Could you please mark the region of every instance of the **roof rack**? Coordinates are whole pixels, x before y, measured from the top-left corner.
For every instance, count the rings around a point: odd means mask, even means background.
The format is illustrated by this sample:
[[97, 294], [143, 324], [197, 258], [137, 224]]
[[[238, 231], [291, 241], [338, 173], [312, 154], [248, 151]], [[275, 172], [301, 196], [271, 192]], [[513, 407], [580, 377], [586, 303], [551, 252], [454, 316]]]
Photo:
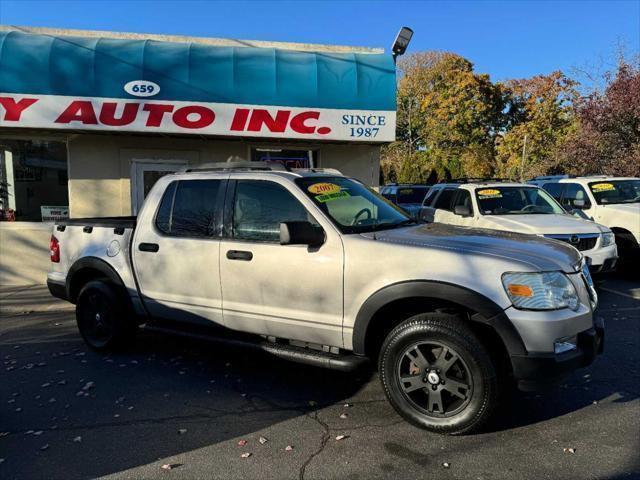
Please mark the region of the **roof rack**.
[[455, 179], [447, 180], [443, 180], [438, 183], [442, 183], [440, 184], [455, 183], [463, 184], [468, 183], [478, 183], [501, 182], [511, 182], [510, 179], [501, 178], [479, 177], [463, 177]]
[[221, 162], [207, 163], [193, 167], [188, 167], [175, 173], [207, 172], [218, 171], [290, 171], [286, 166], [278, 162], [243, 161], [239, 161], [237, 162]]
[[302, 172], [323, 173], [328, 173], [332, 174], [343, 175], [342, 172], [334, 168], [324, 168], [311, 167], [307, 168], [291, 168], [290, 171], [295, 172]]

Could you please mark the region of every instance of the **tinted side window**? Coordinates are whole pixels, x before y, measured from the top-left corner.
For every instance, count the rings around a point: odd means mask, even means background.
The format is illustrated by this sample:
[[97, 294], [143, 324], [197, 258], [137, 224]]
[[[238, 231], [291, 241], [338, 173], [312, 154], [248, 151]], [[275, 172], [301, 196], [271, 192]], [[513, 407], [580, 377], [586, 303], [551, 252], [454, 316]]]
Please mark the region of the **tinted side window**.
[[156, 219], [156, 225], [160, 231], [172, 236], [187, 237], [212, 237], [215, 233], [215, 222], [218, 194], [222, 182], [218, 180], [187, 180], [172, 183], [167, 189], [161, 203]]
[[311, 217], [301, 203], [289, 192], [283, 187], [273, 182], [265, 181], [245, 181], [239, 180], [237, 184], [235, 197], [233, 219], [233, 237], [238, 239], [268, 242], [279, 242], [280, 234], [280, 223], [290, 221], [309, 221], [316, 224], [315, 220]]
[[440, 189], [436, 188], [430, 188], [424, 200], [423, 201], [423, 206], [430, 206], [433, 200], [436, 196], [439, 191], [440, 193]]
[[547, 183], [543, 185], [543, 188], [553, 196], [556, 200], [560, 201], [562, 190], [563, 190], [564, 184], [558, 183]]
[[170, 220], [171, 214], [177, 182], [171, 182], [166, 189], [160, 204], [156, 217], [156, 227], [162, 232], [166, 234], [170, 233], [170, 228], [171, 224]]
[[445, 210], [452, 211], [452, 200], [457, 189], [449, 188], [445, 188], [442, 192], [438, 197], [433, 207], [437, 209], [441, 209]]
[[576, 200], [584, 202], [584, 208], [588, 208], [590, 206], [590, 202], [587, 194], [583, 187], [579, 184], [575, 183], [567, 183], [562, 199], [562, 206], [568, 209], [572, 209], [578, 206], [582, 206], [574, 203]]

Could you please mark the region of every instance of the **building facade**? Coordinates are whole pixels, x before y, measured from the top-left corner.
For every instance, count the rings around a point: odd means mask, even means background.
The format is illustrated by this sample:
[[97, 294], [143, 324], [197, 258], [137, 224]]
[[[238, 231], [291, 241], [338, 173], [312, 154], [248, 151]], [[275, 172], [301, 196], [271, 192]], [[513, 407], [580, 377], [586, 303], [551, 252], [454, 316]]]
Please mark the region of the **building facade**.
[[333, 167], [370, 185], [378, 185], [380, 146], [395, 139], [395, 67], [392, 57], [379, 49], [114, 33], [9, 27], [0, 28], [0, 284], [42, 283], [48, 266], [47, 248], [51, 222], [59, 218], [131, 215], [137, 213], [151, 187], [160, 176], [179, 169], [236, 158], [260, 161], [277, 161], [292, 167]]

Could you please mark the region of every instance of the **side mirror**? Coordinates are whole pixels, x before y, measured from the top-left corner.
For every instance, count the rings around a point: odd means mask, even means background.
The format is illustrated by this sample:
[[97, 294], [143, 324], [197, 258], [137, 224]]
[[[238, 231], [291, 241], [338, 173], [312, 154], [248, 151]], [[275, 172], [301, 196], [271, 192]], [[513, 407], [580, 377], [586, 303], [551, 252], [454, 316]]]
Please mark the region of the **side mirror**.
[[311, 247], [317, 247], [321, 245], [325, 242], [325, 232], [319, 227], [305, 221], [280, 222], [280, 245], [307, 245]]
[[470, 207], [466, 205], [456, 205], [454, 208], [454, 213], [463, 217], [469, 217], [472, 215]]

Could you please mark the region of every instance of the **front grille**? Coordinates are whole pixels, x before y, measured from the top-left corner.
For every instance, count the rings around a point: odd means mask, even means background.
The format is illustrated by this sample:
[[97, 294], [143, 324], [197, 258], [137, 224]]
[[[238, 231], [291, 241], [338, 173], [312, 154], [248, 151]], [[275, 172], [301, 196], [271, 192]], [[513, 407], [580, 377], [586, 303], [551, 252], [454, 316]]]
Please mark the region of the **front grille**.
[[596, 244], [599, 235], [595, 234], [591, 234], [587, 235], [546, 235], [546, 237], [555, 239], [563, 241], [571, 245], [580, 251], [590, 250], [594, 248]]

